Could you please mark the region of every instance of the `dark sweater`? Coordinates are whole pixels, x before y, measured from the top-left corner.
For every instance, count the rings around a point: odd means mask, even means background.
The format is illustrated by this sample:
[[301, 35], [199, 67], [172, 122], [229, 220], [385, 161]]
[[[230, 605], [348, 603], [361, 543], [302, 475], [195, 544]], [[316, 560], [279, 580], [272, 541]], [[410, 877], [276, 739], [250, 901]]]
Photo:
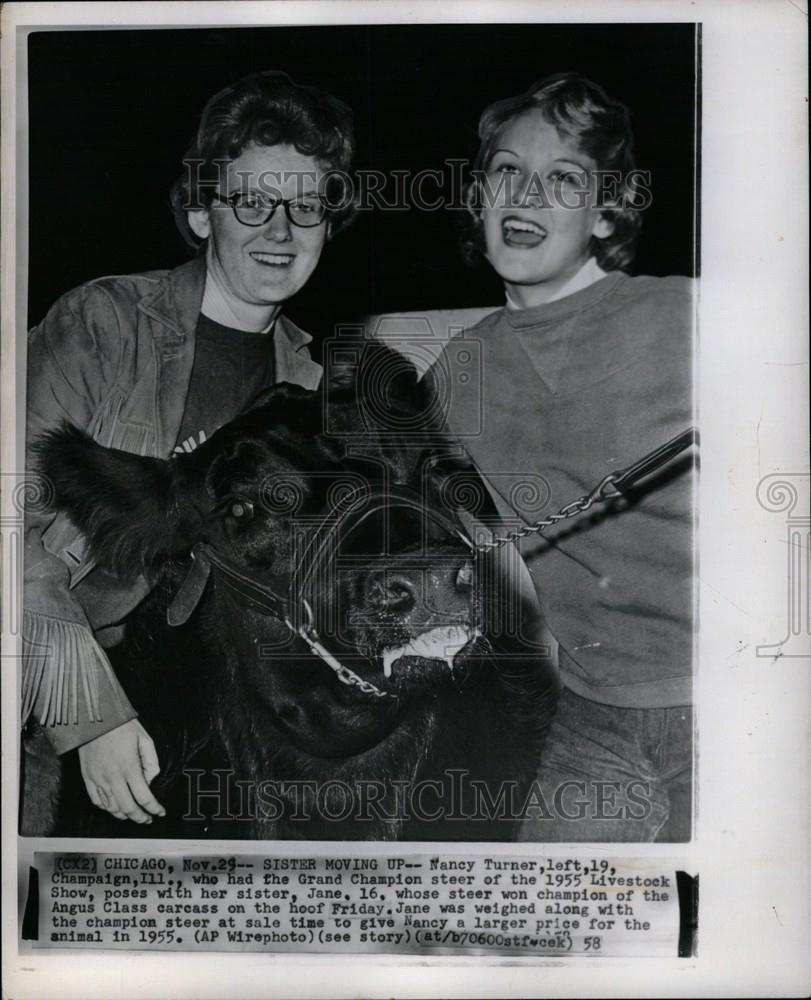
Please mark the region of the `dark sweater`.
[[177, 443], [175, 451], [192, 450], [219, 428], [233, 419], [264, 388], [273, 383], [273, 334], [242, 331], [224, 326], [201, 314], [197, 324], [194, 362]]
[[[608, 472], [629, 465], [692, 424], [693, 300], [691, 282], [682, 278], [634, 278], [615, 272], [580, 292], [532, 310], [494, 312], [463, 337], [480, 343], [483, 370], [480, 390], [473, 378], [460, 383], [452, 362], [445, 398], [450, 400], [448, 422], [490, 484], [501, 513], [532, 522], [589, 491]], [[605, 704], [644, 708], [686, 704], [691, 702], [693, 638], [693, 460], [687, 456], [646, 489], [526, 540], [522, 547], [550, 627], [560, 643], [563, 682], [580, 695]], [[529, 491], [518, 488], [528, 473], [542, 493], [548, 486], [548, 502], [534, 505]], [[441, 383], [440, 364], [432, 376]]]

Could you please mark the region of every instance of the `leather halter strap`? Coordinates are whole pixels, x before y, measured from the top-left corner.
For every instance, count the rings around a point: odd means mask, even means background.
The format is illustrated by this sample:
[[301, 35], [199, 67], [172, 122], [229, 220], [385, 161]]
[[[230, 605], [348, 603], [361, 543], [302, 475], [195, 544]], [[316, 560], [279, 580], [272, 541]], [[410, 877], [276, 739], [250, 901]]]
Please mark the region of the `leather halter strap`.
[[[366, 694], [379, 698], [398, 698], [395, 693], [381, 690], [340, 662], [322, 643], [316, 629], [311, 606], [302, 593], [302, 586], [334, 547], [334, 539], [341, 525], [349, 521], [350, 530], [383, 507], [400, 506], [416, 510], [436, 523], [450, 536], [459, 538], [470, 550], [475, 547], [458, 524], [440, 512], [426, 506], [422, 497], [414, 491], [396, 486], [370, 502], [372, 498], [364, 491], [354, 491], [337, 502], [316, 530], [306, 550], [310, 571], [296, 588], [295, 608], [291, 608], [290, 598], [279, 595], [272, 587], [256, 582], [245, 574], [239, 566], [219, 553], [206, 542], [198, 542], [191, 551], [193, 565], [166, 613], [169, 625], [179, 625], [187, 621], [201, 597], [213, 569], [222, 583], [240, 602], [284, 623], [292, 634], [303, 640], [314, 654], [330, 667], [342, 683], [357, 687]], [[304, 617], [303, 621], [294, 623], [294, 618]], [[292, 576], [288, 582], [288, 590], [292, 584]]]
[[290, 622], [290, 607], [288, 599], [279, 595], [273, 588], [256, 582], [249, 577], [235, 564], [222, 556], [206, 542], [199, 542], [192, 550], [192, 558], [200, 562], [207, 563], [219, 571], [219, 577], [225, 586], [235, 594], [242, 602], [250, 604], [258, 610], [283, 622]]
[[[224, 585], [244, 603], [291, 626], [293, 619], [298, 617], [297, 610], [292, 607], [289, 596], [282, 596], [276, 590], [247, 576], [237, 564], [222, 555], [207, 542], [198, 542], [190, 552], [194, 563], [170, 608], [168, 619], [170, 624], [180, 624], [187, 619], [200, 597], [213, 566]], [[351, 496], [336, 506], [345, 508], [337, 519], [333, 510], [315, 532], [305, 552], [310, 574], [320, 566], [334, 546], [334, 538], [342, 523], [350, 522], [350, 528], [355, 527], [384, 506], [407, 507], [417, 511], [436, 523], [451, 537], [456, 537], [472, 550], [473, 544], [457, 524], [440, 512], [427, 507], [418, 493], [396, 486], [361, 510], [357, 511], [358, 496]], [[308, 626], [312, 626], [311, 611], [305, 609]], [[304, 603], [299, 594], [298, 602]]]
[[[219, 572], [219, 579], [243, 603], [255, 608], [264, 614], [275, 617], [286, 625], [292, 635], [299, 637], [309, 647], [310, 651], [331, 669], [342, 683], [357, 688], [365, 694], [380, 699], [398, 699], [397, 693], [381, 690], [371, 682], [363, 679], [350, 668], [339, 661], [321, 642], [314, 624], [312, 610], [307, 600], [301, 597], [301, 604], [307, 620], [296, 627], [291, 619], [288, 601], [279, 595], [271, 588], [254, 582], [229, 560], [221, 556], [210, 546], [202, 542], [196, 545], [191, 553], [194, 563], [193, 567], [169, 609], [167, 616], [168, 624], [181, 624], [190, 616], [193, 605], [182, 619], [176, 605], [181, 594], [187, 587], [189, 580], [199, 576], [202, 582], [193, 587], [198, 601], [210, 575], [212, 567]], [[180, 601], [184, 611], [188, 602]]]

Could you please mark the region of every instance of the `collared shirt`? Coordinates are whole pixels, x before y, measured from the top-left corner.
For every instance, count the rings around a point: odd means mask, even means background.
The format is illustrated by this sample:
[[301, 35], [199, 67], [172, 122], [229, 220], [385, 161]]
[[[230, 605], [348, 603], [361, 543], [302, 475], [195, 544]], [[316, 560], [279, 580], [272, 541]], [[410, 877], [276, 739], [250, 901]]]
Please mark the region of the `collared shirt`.
[[[556, 301], [582, 290], [597, 282], [606, 276], [606, 272], [601, 269], [594, 257], [590, 257], [564, 286], [546, 300], [546, 303]], [[517, 305], [507, 290], [506, 297], [506, 305], [509, 310], [519, 310], [525, 307]]]

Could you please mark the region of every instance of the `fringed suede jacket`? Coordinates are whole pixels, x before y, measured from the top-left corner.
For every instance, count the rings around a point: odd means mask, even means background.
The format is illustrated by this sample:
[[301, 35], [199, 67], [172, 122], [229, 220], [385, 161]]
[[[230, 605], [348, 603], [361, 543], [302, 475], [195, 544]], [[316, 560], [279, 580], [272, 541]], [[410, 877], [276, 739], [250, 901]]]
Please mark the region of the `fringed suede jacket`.
[[[102, 445], [141, 455], [169, 458], [180, 428], [194, 360], [196, 330], [205, 286], [205, 260], [202, 256], [173, 270], [100, 278], [64, 294], [29, 336], [27, 404], [27, 473], [36, 478], [36, 439], [65, 420], [84, 430]], [[122, 583], [95, 567], [86, 554], [83, 537], [65, 515], [55, 513], [44, 503], [28, 505], [25, 533], [22, 708], [23, 722], [33, 716], [43, 727], [54, 749], [61, 754], [116, 728], [136, 715], [115, 677], [104, 650], [122, 637], [121, 622], [148, 592], [150, 583], [142, 576], [134, 583]], [[274, 379], [316, 389], [322, 373], [306, 348], [311, 338], [282, 316], [274, 328]], [[47, 484], [41, 484], [38, 496], [47, 500]]]

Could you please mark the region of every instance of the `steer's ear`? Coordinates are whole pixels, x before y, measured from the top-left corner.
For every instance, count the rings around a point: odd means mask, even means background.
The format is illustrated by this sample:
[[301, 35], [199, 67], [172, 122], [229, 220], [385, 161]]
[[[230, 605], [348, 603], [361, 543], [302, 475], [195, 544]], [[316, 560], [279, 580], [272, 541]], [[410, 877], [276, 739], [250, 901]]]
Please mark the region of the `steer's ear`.
[[104, 448], [75, 427], [65, 423], [60, 429], [47, 432], [36, 444], [40, 469], [53, 488], [53, 507], [66, 513], [87, 538], [91, 554], [97, 564], [121, 576], [127, 577], [155, 567], [166, 558], [192, 546], [201, 522], [178, 463], [134, 455], [119, 450]]
[[370, 432], [397, 433], [413, 435], [436, 430], [432, 406], [431, 386], [424, 380], [420, 380], [415, 366], [405, 355], [382, 343], [370, 340], [354, 341], [340, 339], [331, 344], [324, 377], [329, 425], [332, 409], [337, 411], [348, 406], [356, 410], [353, 431], [361, 427]]

